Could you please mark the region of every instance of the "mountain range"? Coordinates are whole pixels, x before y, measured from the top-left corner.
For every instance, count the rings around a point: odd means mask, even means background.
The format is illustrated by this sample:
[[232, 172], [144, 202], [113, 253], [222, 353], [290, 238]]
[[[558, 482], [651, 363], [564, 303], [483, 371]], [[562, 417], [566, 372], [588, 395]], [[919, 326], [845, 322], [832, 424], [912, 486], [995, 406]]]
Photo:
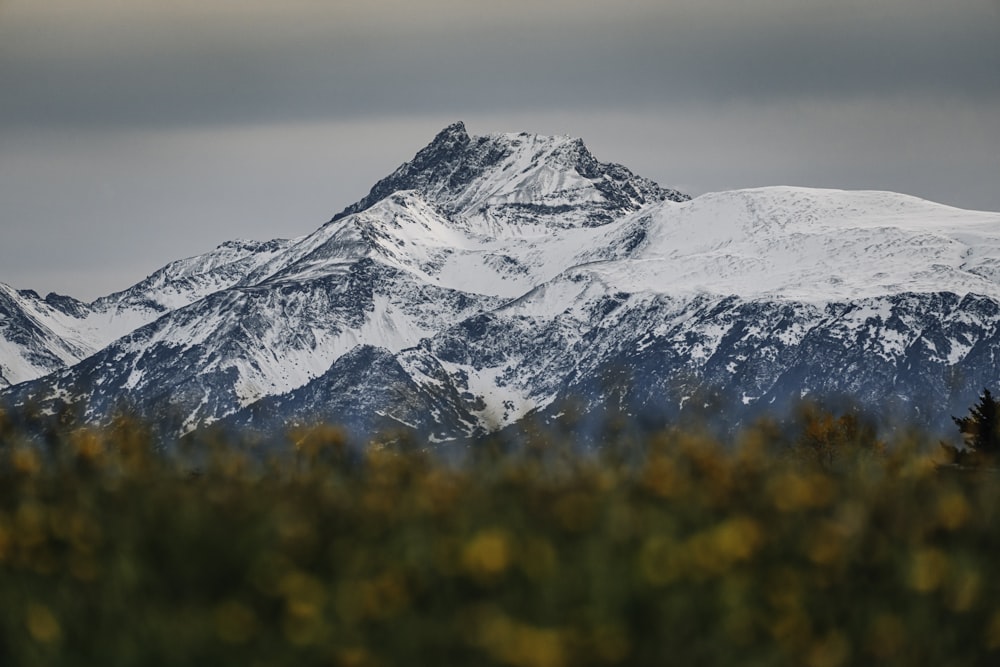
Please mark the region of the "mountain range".
[[546, 420], [619, 411], [655, 428], [695, 412], [738, 425], [765, 414], [784, 414], [802, 398], [850, 399], [892, 424], [910, 423], [942, 430], [1000, 375], [1000, 214], [962, 210], [895, 193], [774, 187], [688, 196], [595, 158], [579, 139], [521, 134], [470, 136], [461, 122], [441, 131], [428, 146], [309, 236], [288, 240], [228, 242], [203, 255], [171, 263], [130, 288], [89, 303], [0, 285], [0, 401], [52, 411], [77, 404], [97, 422], [122, 409], [138, 413], [172, 436], [213, 424], [275, 432], [318, 420], [343, 423], [359, 437], [388, 428], [412, 429], [435, 441], [477, 437], [531, 417]]

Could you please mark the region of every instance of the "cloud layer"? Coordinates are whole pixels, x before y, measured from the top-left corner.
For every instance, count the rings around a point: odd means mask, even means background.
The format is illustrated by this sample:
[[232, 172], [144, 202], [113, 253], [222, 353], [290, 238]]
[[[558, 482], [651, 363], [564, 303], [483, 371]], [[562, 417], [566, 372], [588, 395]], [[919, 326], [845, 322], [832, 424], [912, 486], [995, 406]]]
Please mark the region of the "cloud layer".
[[[696, 192], [773, 183], [896, 189], [966, 207], [1000, 209], [1000, 4], [995, 0], [879, 0], [744, 0], [503, 1], [461, 0], [285, 0], [156, 1], [152, 0], [0, 0], [0, 224], [5, 240], [0, 249], [0, 281], [92, 296], [153, 270], [177, 252], [191, 254], [232, 236], [275, 236], [308, 232], [323, 214], [342, 208], [431, 137], [439, 125], [463, 117], [474, 132], [521, 130], [582, 135], [602, 158], [617, 160], [659, 181]], [[121, 276], [95, 277], [115, 256], [121, 260]]]

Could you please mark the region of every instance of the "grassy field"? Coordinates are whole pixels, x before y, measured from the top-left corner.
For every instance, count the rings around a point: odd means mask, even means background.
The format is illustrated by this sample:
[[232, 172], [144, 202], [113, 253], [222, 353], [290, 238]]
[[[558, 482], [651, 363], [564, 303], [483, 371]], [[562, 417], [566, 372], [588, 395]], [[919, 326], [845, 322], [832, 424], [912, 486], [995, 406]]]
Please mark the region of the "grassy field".
[[143, 429], [124, 421], [104, 430], [69, 429], [33, 446], [0, 417], [0, 666], [384, 665], [562, 667], [585, 665], [986, 665], [1000, 662], [1000, 480], [991, 472], [940, 468], [913, 435], [876, 443], [848, 419], [816, 414], [789, 438], [763, 426], [723, 443], [691, 429], [612, 441], [600, 454], [576, 454], [559, 435], [538, 435], [514, 452], [485, 445], [462, 465], [442, 462], [413, 443], [388, 447], [348, 447], [339, 429], [320, 427], [292, 435], [283, 455], [270, 460], [247, 455], [235, 441], [203, 442], [182, 455], [153, 455]]

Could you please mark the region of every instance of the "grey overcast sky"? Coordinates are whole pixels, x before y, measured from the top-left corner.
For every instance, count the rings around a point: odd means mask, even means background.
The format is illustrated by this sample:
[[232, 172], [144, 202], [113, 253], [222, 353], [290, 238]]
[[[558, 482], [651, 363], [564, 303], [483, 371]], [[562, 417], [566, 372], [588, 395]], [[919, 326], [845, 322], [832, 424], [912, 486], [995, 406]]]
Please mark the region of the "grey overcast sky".
[[1000, 210], [1000, 0], [197, 0], [0, 0], [0, 281], [22, 288], [64, 293], [87, 299], [126, 287], [171, 260], [204, 252], [226, 239], [290, 237], [311, 232], [418, 150], [448, 123], [463, 119], [473, 134], [510, 130], [582, 136], [596, 156], [695, 195], [708, 191], [775, 184], [894, 190], [966, 208]]

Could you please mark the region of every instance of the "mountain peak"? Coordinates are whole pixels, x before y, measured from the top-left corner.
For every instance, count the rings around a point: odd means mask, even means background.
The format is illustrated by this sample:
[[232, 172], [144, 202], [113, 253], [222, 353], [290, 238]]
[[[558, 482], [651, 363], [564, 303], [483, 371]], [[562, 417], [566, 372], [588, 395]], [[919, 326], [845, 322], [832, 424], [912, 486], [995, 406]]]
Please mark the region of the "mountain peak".
[[647, 204], [666, 200], [683, 201], [689, 198], [676, 191], [661, 187], [651, 180], [637, 176], [621, 165], [600, 162], [589, 152], [581, 139], [564, 136], [545, 136], [526, 133], [508, 133], [470, 136], [460, 120], [444, 128], [408, 162], [377, 183], [366, 197], [333, 217], [332, 221], [363, 211], [396, 192], [413, 189], [452, 222], [464, 226], [480, 226], [491, 234], [510, 226], [592, 226], [606, 224]]
[[441, 144], [466, 143], [470, 140], [466, 127], [463, 121], [459, 120], [449, 125], [440, 131], [431, 142], [431, 145]]

